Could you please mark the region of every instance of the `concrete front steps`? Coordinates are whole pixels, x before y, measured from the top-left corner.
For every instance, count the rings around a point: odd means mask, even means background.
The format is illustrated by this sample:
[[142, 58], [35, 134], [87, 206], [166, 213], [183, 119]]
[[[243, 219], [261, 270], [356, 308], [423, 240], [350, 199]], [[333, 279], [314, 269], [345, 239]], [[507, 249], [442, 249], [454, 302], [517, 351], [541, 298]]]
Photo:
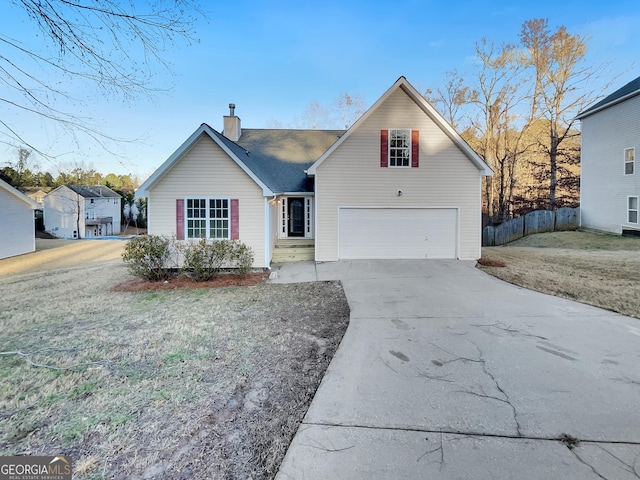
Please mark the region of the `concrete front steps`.
[[291, 238], [287, 239], [278, 239], [276, 242], [271, 263], [282, 263], [304, 261], [313, 261], [315, 258], [315, 245], [313, 239], [300, 239]]

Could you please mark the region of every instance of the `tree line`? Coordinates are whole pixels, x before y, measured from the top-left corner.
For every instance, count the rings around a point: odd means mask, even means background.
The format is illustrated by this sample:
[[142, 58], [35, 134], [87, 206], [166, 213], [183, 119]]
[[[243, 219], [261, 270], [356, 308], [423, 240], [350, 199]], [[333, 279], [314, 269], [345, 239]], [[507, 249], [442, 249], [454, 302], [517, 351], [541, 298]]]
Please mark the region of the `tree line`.
[[48, 171], [39, 170], [37, 166], [33, 166], [29, 161], [31, 151], [25, 148], [18, 148], [16, 161], [7, 161], [5, 167], [0, 168], [0, 178], [7, 183], [18, 189], [39, 187], [45, 189], [52, 189], [62, 185], [74, 184], [79, 185], [104, 185], [115, 190], [119, 193], [126, 192], [133, 193], [139, 185], [139, 180], [137, 176], [132, 174], [124, 174], [118, 175], [114, 173], [103, 174], [91, 168], [75, 165], [65, 167], [59, 167], [55, 177]]
[[445, 81], [437, 88], [426, 91], [425, 96], [488, 164], [494, 170], [494, 176], [485, 178], [483, 188], [483, 210], [490, 223], [499, 223], [532, 210], [579, 206], [579, 189], [580, 135], [575, 118], [580, 111], [598, 98], [599, 94], [590, 89], [593, 82], [604, 70], [604, 66], [593, 66], [586, 63], [587, 40], [584, 36], [572, 34], [563, 26], [551, 30], [547, 19], [533, 19], [524, 22], [517, 43], [497, 45], [485, 38], [475, 44], [475, 64], [465, 75], [456, 70], [445, 72]]

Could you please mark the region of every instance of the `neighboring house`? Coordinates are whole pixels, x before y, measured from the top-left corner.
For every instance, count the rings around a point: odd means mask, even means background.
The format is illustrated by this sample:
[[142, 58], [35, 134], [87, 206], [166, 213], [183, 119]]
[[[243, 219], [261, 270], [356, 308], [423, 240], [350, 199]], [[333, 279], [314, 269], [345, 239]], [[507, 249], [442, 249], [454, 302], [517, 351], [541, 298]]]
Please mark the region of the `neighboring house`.
[[581, 227], [594, 230], [619, 234], [627, 232], [640, 232], [639, 214], [640, 184], [640, 174], [637, 156], [640, 152], [640, 76], [581, 113], [577, 117], [581, 122], [581, 165], [580, 218]]
[[51, 188], [30, 187], [26, 187], [20, 189], [24, 194], [33, 200], [37, 203], [42, 207], [44, 206], [44, 198], [51, 190]]
[[35, 202], [19, 191], [0, 179], [0, 259], [35, 251], [35, 235], [34, 212], [39, 206]]
[[238, 238], [254, 250], [256, 267], [269, 267], [276, 247], [310, 242], [315, 247], [314, 260], [362, 259], [437, 258], [479, 259], [481, 251], [481, 177], [492, 171], [405, 78], [401, 77], [370, 109], [347, 130], [286, 130], [242, 129], [232, 103], [230, 115], [224, 117], [224, 130], [222, 134], [203, 123], [185, 142], [137, 191], [136, 196], [148, 198], [148, 230], [150, 234], [176, 235], [177, 239], [212, 238]]
[[106, 186], [64, 185], [55, 189], [44, 197], [44, 214], [45, 230], [55, 236], [61, 238], [88, 238], [119, 234], [121, 225], [121, 196]]

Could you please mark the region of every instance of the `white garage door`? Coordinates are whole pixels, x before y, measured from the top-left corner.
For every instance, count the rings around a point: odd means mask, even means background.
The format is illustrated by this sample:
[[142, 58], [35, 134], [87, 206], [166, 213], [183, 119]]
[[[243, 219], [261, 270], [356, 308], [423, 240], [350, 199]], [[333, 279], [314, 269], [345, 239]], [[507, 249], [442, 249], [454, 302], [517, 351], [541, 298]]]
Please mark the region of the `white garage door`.
[[344, 208], [339, 209], [339, 259], [411, 259], [434, 258], [456, 258], [457, 232], [457, 209], [452, 208]]

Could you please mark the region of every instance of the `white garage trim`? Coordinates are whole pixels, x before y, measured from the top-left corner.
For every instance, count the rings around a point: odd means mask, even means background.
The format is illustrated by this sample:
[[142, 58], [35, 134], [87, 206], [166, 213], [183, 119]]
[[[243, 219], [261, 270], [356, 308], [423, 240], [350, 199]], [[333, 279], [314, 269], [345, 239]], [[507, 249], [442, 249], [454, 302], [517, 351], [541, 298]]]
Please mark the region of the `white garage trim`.
[[447, 206], [427, 207], [342, 206], [338, 208], [338, 259], [412, 259], [435, 258], [458, 258], [459, 246], [459, 208]]

